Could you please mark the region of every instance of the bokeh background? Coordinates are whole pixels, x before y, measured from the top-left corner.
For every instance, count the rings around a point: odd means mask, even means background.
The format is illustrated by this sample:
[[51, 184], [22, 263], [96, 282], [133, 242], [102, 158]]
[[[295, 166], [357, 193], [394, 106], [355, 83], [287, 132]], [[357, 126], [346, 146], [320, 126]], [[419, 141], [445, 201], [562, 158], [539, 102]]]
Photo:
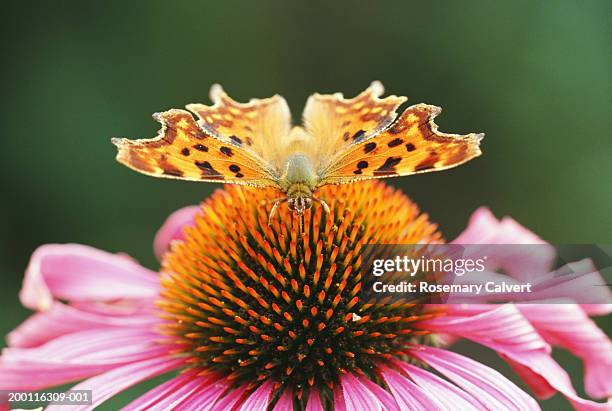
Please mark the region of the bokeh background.
[[[352, 97], [376, 79], [383, 81], [389, 93], [409, 96], [411, 103], [425, 102], [445, 108], [437, 121], [444, 132], [486, 132], [482, 157], [452, 171], [388, 181], [404, 190], [439, 223], [447, 238], [453, 238], [465, 225], [472, 210], [488, 204], [497, 216], [510, 215], [552, 243], [612, 243], [612, 140], [611, 135], [612, 3], [606, 0], [582, 2], [487, 1], [393, 2], [180, 1], [34, 2], [3, 2], [1, 99], [0, 200], [0, 334], [4, 335], [28, 315], [16, 298], [30, 253], [42, 243], [79, 242], [115, 252], [126, 252], [154, 270], [157, 265], [152, 253], [152, 237], [167, 215], [181, 206], [198, 202], [210, 194], [214, 185], [159, 180], [139, 175], [116, 163], [110, 136], [153, 137], [159, 127], [150, 117], [152, 113], [192, 102], [207, 102], [210, 84], [220, 82], [238, 101], [280, 93], [288, 99], [296, 122], [310, 92], [341, 92]], [[579, 362], [559, 353], [579, 387], [582, 370]], [[504, 372], [508, 369], [489, 352], [476, 352]], [[564, 409], [567, 403], [556, 398], [544, 403], [547, 409]], [[125, 395], [100, 408], [113, 409], [126, 399]]]

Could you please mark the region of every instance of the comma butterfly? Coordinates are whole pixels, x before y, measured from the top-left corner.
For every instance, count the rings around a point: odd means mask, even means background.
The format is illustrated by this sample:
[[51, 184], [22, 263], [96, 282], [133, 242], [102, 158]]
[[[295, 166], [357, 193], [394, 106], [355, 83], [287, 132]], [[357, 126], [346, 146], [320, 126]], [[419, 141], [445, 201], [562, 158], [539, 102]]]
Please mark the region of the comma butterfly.
[[257, 187], [273, 187], [283, 193], [283, 197], [273, 201], [272, 216], [280, 203], [285, 202], [299, 216], [316, 201], [329, 211], [324, 201], [314, 196], [318, 188], [327, 184], [343, 184], [366, 179], [394, 177], [441, 170], [457, 166], [481, 154], [479, 143], [484, 134], [455, 135], [439, 132], [434, 119], [441, 111], [440, 107], [424, 104], [411, 105], [398, 117], [396, 110], [407, 98], [393, 95], [381, 98], [385, 90], [380, 82], [374, 82], [365, 91], [351, 99], [345, 99], [341, 93], [328, 95], [316, 94], [309, 97], [303, 113], [303, 127], [291, 125], [291, 114], [285, 99], [278, 95], [264, 99], [253, 99], [246, 104], [233, 101], [218, 84], [211, 87], [210, 96], [215, 105], [191, 104], [186, 107], [189, 111], [175, 109], [155, 114], [154, 118], [163, 125], [156, 138], [136, 140], [113, 137], [112, 141], [118, 148], [117, 160], [130, 168], [147, 175], [185, 180], [239, 184]]

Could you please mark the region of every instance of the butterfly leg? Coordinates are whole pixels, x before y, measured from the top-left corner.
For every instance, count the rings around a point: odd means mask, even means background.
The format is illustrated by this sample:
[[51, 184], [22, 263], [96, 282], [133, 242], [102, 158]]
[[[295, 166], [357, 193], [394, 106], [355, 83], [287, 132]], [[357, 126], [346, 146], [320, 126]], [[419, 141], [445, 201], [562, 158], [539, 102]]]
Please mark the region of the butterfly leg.
[[285, 198], [281, 198], [274, 200], [273, 200], [269, 202], [273, 202], [273, 206], [270, 212], [268, 221], [268, 225], [272, 225], [272, 220], [277, 211], [279, 205], [284, 202], [288, 200], [286, 197]]
[[320, 204], [322, 204], [321, 205], [326, 213], [326, 214], [330, 214], [330, 209], [328, 205], [324, 200], [317, 198], [313, 196], [312, 199], [314, 201]]

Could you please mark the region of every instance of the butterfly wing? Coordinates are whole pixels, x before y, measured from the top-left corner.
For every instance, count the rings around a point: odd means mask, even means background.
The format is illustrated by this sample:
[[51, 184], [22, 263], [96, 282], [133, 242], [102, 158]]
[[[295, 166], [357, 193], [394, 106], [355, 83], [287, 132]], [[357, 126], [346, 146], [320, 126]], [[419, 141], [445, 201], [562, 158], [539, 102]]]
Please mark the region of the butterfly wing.
[[278, 95], [263, 99], [253, 99], [247, 103], [239, 103], [227, 95], [220, 85], [211, 86], [210, 97], [215, 105], [193, 104], [187, 105], [187, 109], [196, 114], [200, 127], [207, 133], [225, 142], [234, 144], [254, 153], [271, 164], [278, 169], [282, 166], [284, 141], [291, 131], [291, 114], [285, 99]]
[[324, 166], [332, 157], [349, 145], [356, 144], [371, 137], [388, 127], [396, 117], [396, 109], [407, 99], [404, 97], [390, 96], [383, 98], [378, 98], [385, 92], [382, 83], [375, 81], [361, 94], [351, 99], [344, 99], [341, 93], [329, 94], [314, 94], [310, 96], [306, 104], [303, 115], [303, 120], [306, 131], [313, 139], [310, 155], [317, 162], [316, 167]]
[[163, 125], [157, 137], [151, 139], [131, 140], [120, 138], [111, 139], [118, 148], [117, 160], [132, 169], [151, 176], [195, 181], [230, 183], [263, 187], [278, 187], [278, 176], [275, 169], [257, 155], [231, 139], [221, 139], [213, 136], [199, 127], [191, 113], [184, 110], [174, 109], [156, 114], [153, 117]]
[[367, 179], [409, 175], [419, 173], [443, 170], [460, 165], [481, 154], [479, 143], [484, 134], [455, 135], [439, 132], [434, 119], [441, 111], [440, 107], [424, 104], [418, 104], [407, 108], [392, 125], [380, 133], [362, 141], [348, 145], [319, 172], [321, 179], [320, 185], [329, 184], [338, 184]]

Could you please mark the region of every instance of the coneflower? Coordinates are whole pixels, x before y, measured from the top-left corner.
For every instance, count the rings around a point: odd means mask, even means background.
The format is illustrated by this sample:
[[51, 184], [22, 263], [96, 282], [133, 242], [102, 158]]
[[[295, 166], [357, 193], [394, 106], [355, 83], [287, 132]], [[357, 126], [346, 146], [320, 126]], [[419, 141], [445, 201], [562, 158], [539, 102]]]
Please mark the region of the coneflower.
[[[156, 238], [156, 251], [163, 257], [160, 277], [124, 256], [109, 254], [79, 245], [47, 245], [34, 252], [20, 297], [26, 306], [40, 311], [9, 335], [9, 346], [0, 358], [0, 389], [35, 390], [87, 378], [73, 389], [93, 389], [93, 405], [80, 408], [71, 405], [65, 409], [90, 409], [138, 382], [175, 369], [183, 372], [128, 404], [127, 409], [270, 410], [539, 409], [538, 402], [497, 371], [448, 349], [449, 340], [464, 337], [497, 351], [541, 398], [560, 391], [576, 409], [609, 409], [611, 403], [597, 403], [577, 397], [567, 375], [551, 357], [549, 342], [566, 347], [585, 360], [587, 391], [598, 397], [610, 396], [611, 343], [577, 304], [562, 305], [575, 328], [571, 333], [547, 318], [546, 308], [510, 305], [427, 305], [418, 300], [372, 304], [361, 297], [363, 253], [366, 244], [424, 244], [444, 242], [436, 226], [402, 193], [376, 181], [323, 188], [319, 194], [331, 206], [329, 215], [317, 206], [304, 216], [303, 225], [285, 208], [268, 225], [271, 192], [231, 186], [217, 192], [199, 207], [186, 209], [171, 217]], [[485, 239], [492, 242], [534, 242], [538, 238], [507, 218], [501, 222], [481, 208], [459, 240], [473, 244]], [[592, 307], [592, 313], [605, 314], [610, 307]]]
[[176, 243], [164, 257], [162, 271], [169, 274], [162, 280], [163, 290], [158, 305], [166, 312], [164, 333], [178, 338], [177, 343], [186, 345], [190, 364], [208, 371], [215, 371], [237, 384], [246, 383], [254, 388], [263, 381], [273, 381], [272, 391], [279, 393], [287, 389], [304, 405], [309, 392], [318, 392], [324, 405], [331, 409], [334, 387], [341, 387], [341, 377], [347, 373], [381, 382], [377, 364], [393, 358], [404, 358], [409, 345], [431, 343], [430, 331], [411, 327], [413, 323], [441, 314], [415, 302], [380, 305], [368, 304], [360, 298], [362, 247], [374, 243], [403, 244], [439, 242], [441, 238], [434, 225], [402, 194], [380, 184], [356, 184], [323, 190], [321, 194], [327, 199], [331, 211], [328, 215], [319, 207], [306, 215], [302, 226], [286, 207], [268, 226], [268, 209], [259, 205], [275, 193], [262, 190], [248, 190], [232, 187], [217, 193], [207, 201], [195, 219], [195, 227], [185, 229], [184, 240]]

